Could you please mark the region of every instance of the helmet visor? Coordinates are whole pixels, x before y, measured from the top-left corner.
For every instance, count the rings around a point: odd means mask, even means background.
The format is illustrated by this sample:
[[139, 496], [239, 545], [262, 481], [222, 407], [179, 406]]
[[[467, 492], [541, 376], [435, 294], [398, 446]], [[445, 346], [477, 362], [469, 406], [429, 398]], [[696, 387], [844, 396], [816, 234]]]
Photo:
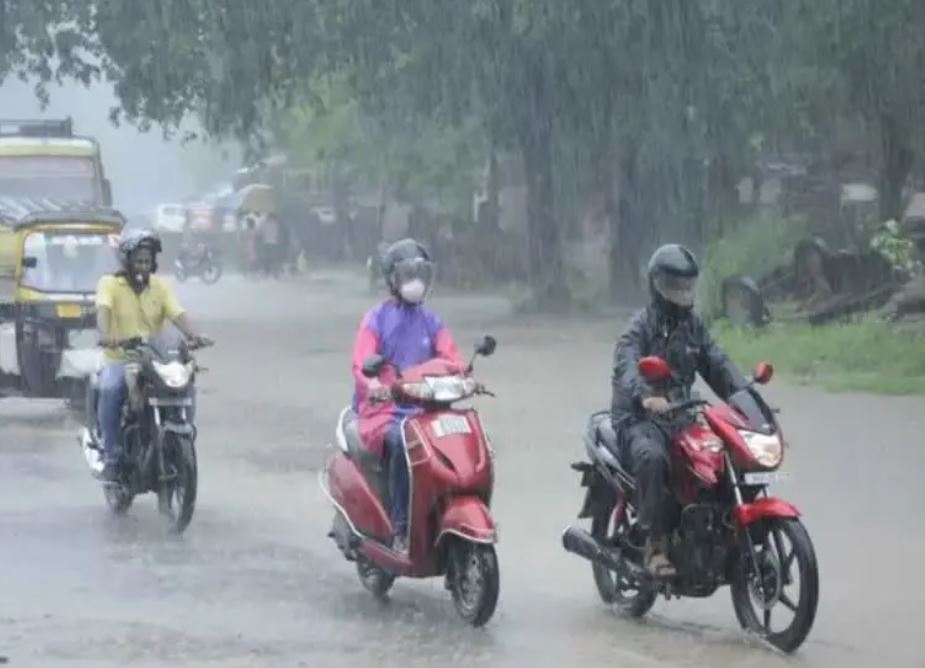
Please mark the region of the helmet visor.
[[393, 268], [393, 278], [395, 286], [398, 287], [415, 279], [421, 280], [427, 288], [433, 280], [434, 266], [432, 262], [423, 258], [411, 258], [398, 261]]
[[660, 271], [654, 279], [654, 285], [659, 294], [667, 301], [676, 305], [686, 308], [692, 307], [694, 303], [697, 277], [682, 277], [672, 276]]

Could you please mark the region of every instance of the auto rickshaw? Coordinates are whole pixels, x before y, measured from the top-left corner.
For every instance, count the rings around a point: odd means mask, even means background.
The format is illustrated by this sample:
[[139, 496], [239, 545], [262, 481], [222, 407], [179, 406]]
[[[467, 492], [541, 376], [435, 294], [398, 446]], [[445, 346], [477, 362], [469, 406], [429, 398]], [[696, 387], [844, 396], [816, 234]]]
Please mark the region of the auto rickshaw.
[[78, 409], [84, 400], [86, 380], [95, 370], [99, 355], [95, 333], [95, 291], [99, 277], [118, 269], [116, 246], [126, 219], [113, 209], [37, 207], [34, 203], [0, 198], [0, 393], [45, 398], [62, 398]]

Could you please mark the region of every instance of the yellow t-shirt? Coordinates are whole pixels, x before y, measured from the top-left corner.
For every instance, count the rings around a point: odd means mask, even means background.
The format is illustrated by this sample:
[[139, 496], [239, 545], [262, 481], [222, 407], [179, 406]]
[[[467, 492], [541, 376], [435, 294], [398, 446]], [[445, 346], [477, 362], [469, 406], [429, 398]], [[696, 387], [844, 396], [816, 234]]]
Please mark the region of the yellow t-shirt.
[[[163, 329], [167, 321], [174, 322], [184, 311], [169, 285], [160, 277], [152, 275], [148, 286], [139, 294], [135, 293], [124, 276], [107, 275], [101, 278], [97, 285], [96, 298], [96, 307], [107, 307], [110, 311], [109, 335], [116, 340], [122, 340], [134, 338], [148, 338], [159, 334]], [[107, 349], [104, 353], [105, 359], [113, 361], [123, 359], [125, 355], [122, 351]]]

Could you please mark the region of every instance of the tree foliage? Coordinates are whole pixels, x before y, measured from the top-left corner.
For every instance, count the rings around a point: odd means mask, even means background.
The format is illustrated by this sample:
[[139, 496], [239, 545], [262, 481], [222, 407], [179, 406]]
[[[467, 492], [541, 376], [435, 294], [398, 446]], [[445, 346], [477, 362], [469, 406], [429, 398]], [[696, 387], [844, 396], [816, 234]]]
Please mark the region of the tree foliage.
[[112, 117], [175, 128], [186, 113], [198, 113], [210, 135], [233, 135], [249, 141], [269, 127], [279, 136], [298, 137], [306, 149], [380, 169], [437, 175], [427, 187], [438, 191], [477, 161], [474, 154], [490, 145], [521, 153], [527, 171], [531, 282], [539, 298], [549, 303], [567, 299], [562, 259], [563, 193], [603, 192], [614, 245], [610, 259], [617, 279], [631, 277], [646, 246], [668, 236], [696, 241], [710, 235], [735, 208], [737, 180], [752, 169], [759, 150], [834, 152], [840, 126], [858, 128], [853, 147], [880, 171], [884, 214], [897, 215], [903, 186], [921, 156], [925, 5], [919, 0], [603, 0], [577, 3], [547, 0], [166, 0], [153, 3], [124, 0], [0, 0], [0, 73], [34, 77], [42, 87], [59, 78], [112, 80], [122, 105]]

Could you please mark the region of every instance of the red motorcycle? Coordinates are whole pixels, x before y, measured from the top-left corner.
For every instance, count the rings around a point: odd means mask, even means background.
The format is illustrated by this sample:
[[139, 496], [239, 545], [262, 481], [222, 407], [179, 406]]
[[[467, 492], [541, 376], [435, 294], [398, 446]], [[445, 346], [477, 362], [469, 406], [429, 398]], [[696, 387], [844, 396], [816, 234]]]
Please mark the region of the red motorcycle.
[[[378, 597], [385, 597], [397, 576], [420, 578], [444, 575], [459, 615], [474, 627], [484, 625], [494, 613], [499, 592], [499, 571], [494, 545], [498, 537], [489, 509], [493, 485], [492, 451], [477, 412], [472, 408], [456, 409], [452, 404], [479, 394], [490, 394], [471, 376], [472, 362], [463, 374], [443, 359], [435, 359], [401, 372], [378, 354], [364, 361], [363, 374], [373, 379], [388, 365], [396, 372], [396, 379], [388, 385], [392, 396], [398, 402], [418, 405], [423, 411], [403, 421], [402, 430], [410, 473], [409, 534], [409, 554], [394, 553], [390, 546], [393, 533], [388, 512], [388, 484], [385, 468], [379, 457], [365, 448], [359, 436], [356, 414], [349, 407], [341, 413], [336, 430], [337, 449], [320, 476], [321, 488], [336, 508], [331, 536], [348, 561], [355, 561], [362, 585]], [[487, 335], [476, 348], [476, 355], [490, 356], [495, 350], [496, 340]]]
[[[800, 647], [814, 623], [818, 600], [818, 568], [812, 542], [794, 506], [767, 493], [783, 460], [784, 443], [776, 416], [753, 386], [768, 383], [774, 371], [768, 363], [758, 364], [748, 386], [732, 395], [726, 404], [713, 405], [689, 395], [672, 398], [671, 410], [663, 416], [651, 416], [671, 440], [671, 485], [676, 503], [669, 555], [678, 572], [671, 578], [655, 578], [643, 567], [646, 534], [636, 521], [634, 480], [624, 464], [621, 441], [606, 411], [592, 416], [584, 442], [590, 461], [571, 465], [581, 475], [586, 494], [579, 518], [591, 518], [591, 533], [577, 527], [568, 528], [562, 538], [565, 549], [591, 561], [595, 583], [602, 600], [637, 618], [647, 613], [660, 593], [667, 597], [708, 597], [723, 585], [730, 584], [734, 609], [740, 625], [788, 653]], [[668, 390], [674, 377], [667, 363], [659, 357], [646, 357], [639, 361], [639, 371], [653, 387]], [[782, 611], [790, 622], [779, 628], [772, 624], [772, 612]], [[800, 591], [791, 593], [796, 583]]]

